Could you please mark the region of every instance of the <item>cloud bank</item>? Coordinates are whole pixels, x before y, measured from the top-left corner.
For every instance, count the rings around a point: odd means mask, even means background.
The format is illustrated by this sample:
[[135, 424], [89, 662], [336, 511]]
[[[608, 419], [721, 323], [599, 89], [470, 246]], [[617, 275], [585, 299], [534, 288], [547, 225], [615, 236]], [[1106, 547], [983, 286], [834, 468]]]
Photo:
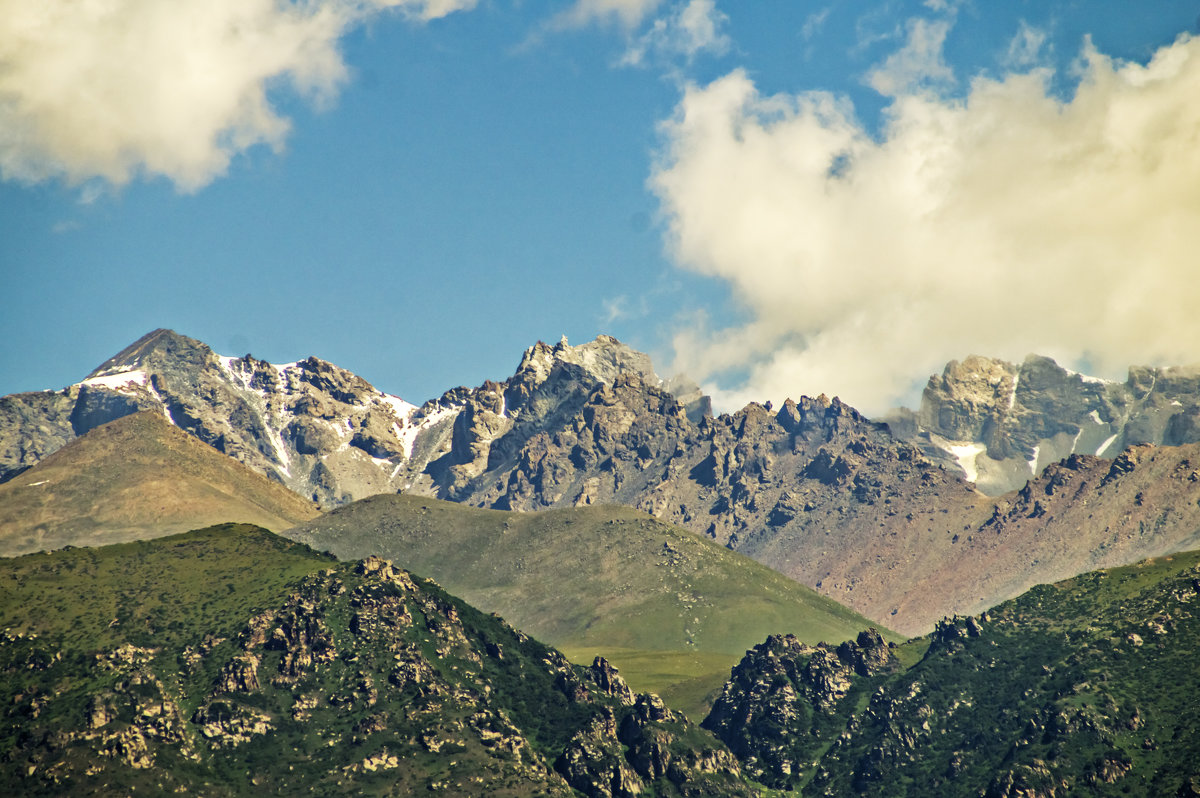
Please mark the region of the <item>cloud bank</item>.
[[164, 176], [186, 191], [196, 190], [225, 172], [233, 156], [258, 144], [281, 148], [290, 124], [272, 107], [268, 94], [282, 84], [317, 104], [331, 100], [348, 76], [337, 45], [345, 30], [388, 7], [417, 20], [428, 20], [474, 6], [475, 0], [180, 0], [166, 3], [157, 0], [0, 0], [0, 176], [30, 182], [61, 178], [74, 185], [97, 177], [119, 186], [139, 176]]
[[[1114, 61], [1086, 43], [1080, 61], [1082, 77], [1073, 98], [1060, 100], [1050, 92], [1051, 73], [1044, 69], [974, 80], [960, 98], [941, 97], [913, 67], [932, 64], [934, 83], [947, 81], [935, 47], [944, 31], [927, 27], [913, 34], [891, 77], [875, 71], [868, 80], [896, 93], [878, 136], [868, 135], [845, 100], [823, 93], [763, 96], [743, 71], [686, 91], [674, 117], [664, 123], [662, 157], [650, 181], [666, 217], [670, 252], [681, 267], [726, 281], [747, 318], [729, 329], [713, 329], [700, 318], [675, 336], [676, 367], [698, 379], [723, 382], [715, 397], [727, 406], [825, 391], [875, 414], [912, 395], [914, 381], [971, 352], [1018, 359], [1033, 351], [1116, 375], [1132, 363], [1185, 363], [1200, 358], [1200, 102], [1200, 40], [1183, 35], [1144, 65]], [[1022, 32], [1021, 56], [1041, 47], [1034, 32]]]

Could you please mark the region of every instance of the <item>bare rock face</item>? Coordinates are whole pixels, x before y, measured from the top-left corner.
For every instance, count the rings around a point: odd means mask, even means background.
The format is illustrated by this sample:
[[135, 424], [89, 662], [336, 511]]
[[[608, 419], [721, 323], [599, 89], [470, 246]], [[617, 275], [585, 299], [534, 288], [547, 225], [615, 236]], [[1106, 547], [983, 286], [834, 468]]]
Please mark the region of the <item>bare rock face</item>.
[[957, 470], [990, 496], [1017, 489], [1048, 466], [1076, 453], [1112, 457], [1137, 444], [1176, 445], [1200, 441], [1200, 366], [1168, 368], [1131, 367], [1124, 383], [1098, 379], [1066, 370], [1048, 358], [1032, 355], [1019, 364], [973, 355], [961, 362], [951, 361], [940, 376], [931, 376], [915, 415], [895, 426], [912, 437], [929, 457]]
[[611, 665], [604, 657], [597, 656], [592, 665], [586, 672], [586, 677], [594, 686], [597, 691], [617, 700], [620, 704], [628, 706], [633, 705], [636, 699], [634, 693], [620, 676], [616, 667]]

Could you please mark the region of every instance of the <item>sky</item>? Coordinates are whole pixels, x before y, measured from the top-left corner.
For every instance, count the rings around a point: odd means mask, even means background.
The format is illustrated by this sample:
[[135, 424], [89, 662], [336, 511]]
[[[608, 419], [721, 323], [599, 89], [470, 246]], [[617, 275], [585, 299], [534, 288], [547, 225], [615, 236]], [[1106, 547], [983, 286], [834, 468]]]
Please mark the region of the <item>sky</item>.
[[567, 336], [575, 345], [606, 333], [652, 355], [661, 377], [685, 371], [713, 394], [719, 409], [826, 392], [873, 414], [916, 401], [927, 376], [972, 353], [1018, 360], [1036, 351], [1080, 371], [1120, 379], [1130, 364], [1186, 364], [1200, 360], [1200, 93], [1200, 2], [1101, 0], [857, 0], [568, 0], [0, 0], [0, 394], [63, 388], [151, 329], [167, 327], [206, 342], [219, 353], [288, 362], [316, 354], [413, 403], [512, 374], [526, 346]]

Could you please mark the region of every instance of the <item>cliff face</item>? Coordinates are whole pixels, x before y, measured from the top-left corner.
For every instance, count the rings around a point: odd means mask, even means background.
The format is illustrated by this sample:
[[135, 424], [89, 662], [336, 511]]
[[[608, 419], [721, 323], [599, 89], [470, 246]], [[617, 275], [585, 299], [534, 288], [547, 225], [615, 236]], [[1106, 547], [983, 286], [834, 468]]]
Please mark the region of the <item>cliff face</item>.
[[1177, 445], [1200, 441], [1200, 366], [1165, 368], [1132, 367], [1124, 383], [1098, 379], [1066, 370], [1047, 357], [1031, 356], [1018, 364], [973, 355], [962, 362], [952, 361], [941, 376], [932, 376], [923, 394], [920, 409], [908, 420], [908, 431], [929, 457], [961, 472], [987, 494], [996, 495], [1018, 489], [1048, 466], [1076, 453], [1114, 458], [1131, 445]]

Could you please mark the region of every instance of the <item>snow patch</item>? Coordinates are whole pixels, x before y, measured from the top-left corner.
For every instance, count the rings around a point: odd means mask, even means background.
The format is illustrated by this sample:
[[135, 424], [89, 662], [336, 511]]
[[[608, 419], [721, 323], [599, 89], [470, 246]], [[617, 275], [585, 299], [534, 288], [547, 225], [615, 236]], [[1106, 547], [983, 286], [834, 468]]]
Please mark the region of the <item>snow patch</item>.
[[1012, 390], [1008, 400], [1007, 406], [1009, 410], [1013, 409], [1015, 405], [1017, 393], [1017, 389], [1020, 378], [1019, 372], [1014, 374]]
[[1114, 383], [1115, 381], [1092, 376], [1070, 370], [1071, 369], [1062, 369], [1067, 377], [1078, 377], [1081, 382], [1091, 384], [1106, 385]]
[[31, 487], [43, 485], [48, 484], [49, 480], [44, 480], [28, 484], [26, 487]]
[[417, 406], [410, 403], [397, 396], [381, 393], [377, 398], [391, 406], [397, 418], [402, 422], [406, 421], [418, 410]]
[[954, 457], [962, 470], [967, 481], [974, 483], [978, 481], [978, 469], [976, 463], [977, 456], [986, 451], [986, 445], [976, 442], [949, 441], [931, 433], [930, 438], [934, 444]]
[[1102, 425], [1106, 422], [1103, 422], [1097, 410], [1093, 410], [1089, 413], [1089, 417], [1098, 425]]
[[986, 451], [986, 445], [979, 443], [950, 445], [947, 450], [957, 459], [959, 467], [963, 470], [967, 481], [974, 483], [978, 481], [978, 469], [976, 463], [977, 456]]
[[119, 390], [131, 384], [143, 387], [147, 384], [147, 376], [145, 372], [140, 370], [135, 370], [93, 377], [83, 380], [80, 385], [100, 387], [112, 390]]
[[1040, 450], [1040, 445], [1033, 448], [1033, 457], [1028, 462], [1032, 476], [1037, 474], [1037, 467]]
[[1109, 449], [1118, 438], [1118, 434], [1114, 434], [1104, 441], [1099, 447], [1096, 452], [1096, 456], [1101, 456], [1105, 451]]
[[461, 408], [453, 407], [451, 408], [440, 408], [418, 420], [414, 423], [411, 417], [406, 419], [404, 428], [398, 432], [398, 436], [407, 460], [411, 459], [416, 440], [422, 432], [436, 425], [447, 418], [457, 415]]

